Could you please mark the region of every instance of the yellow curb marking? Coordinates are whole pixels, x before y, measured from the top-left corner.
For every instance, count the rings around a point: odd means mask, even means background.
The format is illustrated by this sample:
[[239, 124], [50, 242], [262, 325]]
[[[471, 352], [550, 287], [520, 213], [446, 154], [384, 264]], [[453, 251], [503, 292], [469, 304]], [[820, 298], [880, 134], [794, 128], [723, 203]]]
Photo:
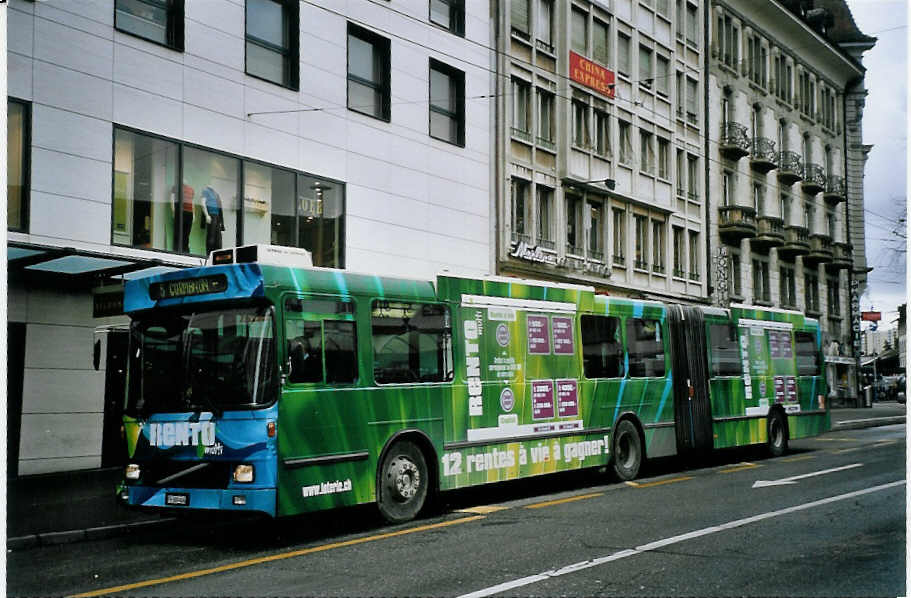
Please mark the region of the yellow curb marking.
[[692, 476], [684, 476], [680, 477], [673, 478], [644, 483], [630, 482], [624, 482], [629, 486], [637, 488], [644, 488], [679, 482], [680, 482], [692, 479]]
[[789, 458], [781, 459], [782, 462], [795, 462], [805, 460], [812, 459], [815, 457], [812, 455], [806, 455], [802, 456], [792, 457]]
[[483, 505], [456, 510], [456, 512], [464, 513], [483, 514], [487, 514], [503, 510], [509, 509], [509, 507], [498, 506], [492, 505]]
[[761, 465], [756, 464], [747, 462], [743, 462], [741, 465], [726, 469], [721, 470], [717, 473], [731, 473], [760, 467]]
[[140, 588], [167, 583], [191, 579], [204, 576], [297, 557], [319, 552], [366, 543], [469, 522], [483, 519], [482, 514], [439, 523], [419, 526], [402, 530], [364, 537], [283, 553], [248, 560], [182, 574], [113, 587], [72, 595], [67, 598], [85, 598], [126, 592]]
[[598, 492], [600, 493], [595, 493], [573, 496], [565, 498], [548, 501], [525, 506], [526, 509], [536, 509], [560, 504], [602, 496], [605, 493]]

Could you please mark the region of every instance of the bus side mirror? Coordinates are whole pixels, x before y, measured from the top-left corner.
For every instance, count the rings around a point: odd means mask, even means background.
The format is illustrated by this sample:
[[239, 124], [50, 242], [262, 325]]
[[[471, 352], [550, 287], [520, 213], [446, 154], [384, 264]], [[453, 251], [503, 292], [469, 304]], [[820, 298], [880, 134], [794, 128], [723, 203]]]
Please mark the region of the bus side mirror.
[[95, 339], [93, 349], [93, 362], [94, 368], [97, 372], [99, 370], [101, 353], [101, 339]]

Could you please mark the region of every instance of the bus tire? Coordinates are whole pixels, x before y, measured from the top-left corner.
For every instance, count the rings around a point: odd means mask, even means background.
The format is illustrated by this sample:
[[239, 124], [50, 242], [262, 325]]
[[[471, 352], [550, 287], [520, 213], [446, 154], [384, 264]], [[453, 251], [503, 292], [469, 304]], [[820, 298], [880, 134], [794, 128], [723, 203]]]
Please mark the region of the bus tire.
[[781, 410], [775, 409], [769, 413], [767, 424], [767, 433], [768, 437], [767, 450], [772, 457], [779, 457], [785, 454], [788, 449], [788, 428], [787, 421]]
[[613, 436], [613, 472], [620, 481], [630, 481], [637, 477], [642, 461], [643, 454], [641, 438], [635, 425], [628, 419], [624, 419], [617, 423]]
[[421, 511], [427, 498], [430, 481], [428, 468], [423, 454], [417, 446], [409, 441], [399, 441], [392, 445], [386, 453], [379, 471], [377, 494], [377, 501], [380, 513], [389, 523], [399, 523], [411, 520]]

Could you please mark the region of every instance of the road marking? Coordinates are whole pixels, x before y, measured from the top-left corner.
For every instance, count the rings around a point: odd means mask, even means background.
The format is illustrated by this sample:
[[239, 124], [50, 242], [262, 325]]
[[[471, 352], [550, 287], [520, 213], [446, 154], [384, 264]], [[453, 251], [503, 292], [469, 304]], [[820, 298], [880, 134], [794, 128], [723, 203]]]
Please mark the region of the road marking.
[[510, 593], [514, 590], [537, 582], [591, 568], [610, 562], [656, 550], [663, 547], [708, 535], [740, 527], [765, 520], [868, 494], [907, 484], [904, 479], [894, 482], [822, 499], [774, 511], [770, 511], [749, 517], [693, 531], [613, 553], [613, 554], [565, 566], [559, 569], [552, 570], [506, 582], [463, 595], [458, 598], [480, 598], [502, 593]]
[[527, 505], [523, 508], [530, 509], [536, 509], [561, 504], [586, 499], [602, 496], [604, 493], [600, 492], [598, 493], [594, 493], [582, 495], [578, 495], [565, 498], [548, 501]]
[[500, 506], [492, 505], [481, 505], [458, 510], [455, 512], [465, 513], [469, 513], [478, 514], [482, 515], [509, 509], [509, 507]]
[[849, 465], [818, 471], [789, 477], [771, 481], [759, 480], [754, 483], [752, 488], [757, 488], [782, 485], [794, 484], [798, 480], [816, 476], [824, 475], [830, 473], [851, 469], [863, 466], [862, 462]]
[[680, 476], [680, 477], [665, 479], [652, 482], [640, 483], [630, 481], [624, 482], [629, 486], [637, 488], [645, 488], [684, 481], [692, 479], [692, 476]]
[[172, 576], [154, 579], [72, 595], [67, 598], [86, 598], [104, 595], [123, 593], [140, 588], [196, 578], [204, 576], [302, 556], [314, 553], [366, 543], [474, 521], [486, 518], [482, 515], [468, 517], [410, 528], [328, 544], [238, 562], [211, 568], [189, 572]]
[[832, 454], [840, 454], [862, 450], [870, 448], [875, 448], [889, 445], [893, 444], [897, 442], [896, 440], [888, 440], [870, 444], [865, 445], [861, 446], [843, 449], [837, 449], [829, 452]]
[[794, 462], [811, 459], [816, 458], [812, 455], [807, 455], [803, 456], [800, 456], [781, 459], [781, 462]]
[[747, 462], [744, 462], [738, 466], [718, 471], [718, 473], [731, 473], [760, 467], [761, 465], [756, 464]]
[[864, 422], [887, 421], [885, 420], [893, 421], [891, 420], [905, 419], [905, 416], [898, 415], [900, 416], [889, 416], [873, 418], [869, 418], [852, 420], [845, 420], [834, 424], [838, 426], [849, 424]]
[[834, 437], [836, 438], [828, 438], [818, 437], [813, 440], [819, 441], [830, 442], [847, 442], [851, 443], [860, 442], [860, 440], [856, 439], [840, 438]]

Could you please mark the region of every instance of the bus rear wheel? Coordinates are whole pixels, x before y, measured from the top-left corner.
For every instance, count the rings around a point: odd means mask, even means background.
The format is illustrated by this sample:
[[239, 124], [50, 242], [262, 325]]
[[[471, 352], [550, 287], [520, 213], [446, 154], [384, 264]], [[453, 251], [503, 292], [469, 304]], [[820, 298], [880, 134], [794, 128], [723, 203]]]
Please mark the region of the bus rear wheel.
[[767, 450], [772, 457], [779, 457], [785, 454], [788, 448], [788, 431], [786, 421], [781, 411], [775, 410], [769, 414], [767, 427], [768, 441]]
[[422, 453], [414, 444], [408, 441], [401, 441], [395, 443], [387, 452], [380, 467], [377, 502], [380, 512], [386, 520], [392, 523], [399, 523], [411, 520], [421, 511], [426, 500], [430, 481], [426, 462]]
[[624, 419], [617, 424], [613, 437], [613, 470], [617, 478], [621, 481], [630, 481], [637, 477], [642, 461], [642, 442], [636, 427], [629, 419]]

